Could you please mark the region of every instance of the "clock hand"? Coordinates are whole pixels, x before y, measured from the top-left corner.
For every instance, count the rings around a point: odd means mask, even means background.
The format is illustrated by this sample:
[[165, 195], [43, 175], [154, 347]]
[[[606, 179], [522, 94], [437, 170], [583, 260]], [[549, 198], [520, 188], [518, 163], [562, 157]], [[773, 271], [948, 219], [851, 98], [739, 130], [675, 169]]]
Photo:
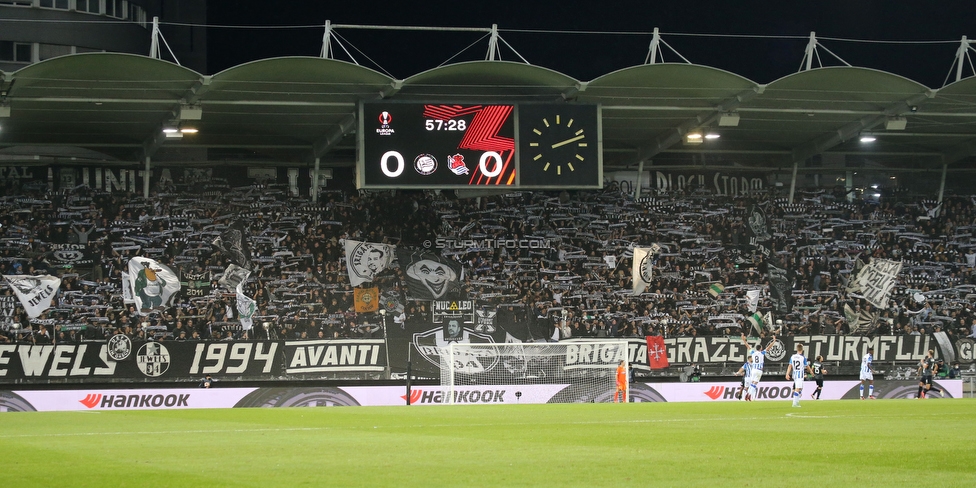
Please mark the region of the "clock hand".
[[563, 141], [552, 144], [551, 148], [553, 148], [554, 149], [570, 143], [583, 139], [586, 135], [580, 135]]

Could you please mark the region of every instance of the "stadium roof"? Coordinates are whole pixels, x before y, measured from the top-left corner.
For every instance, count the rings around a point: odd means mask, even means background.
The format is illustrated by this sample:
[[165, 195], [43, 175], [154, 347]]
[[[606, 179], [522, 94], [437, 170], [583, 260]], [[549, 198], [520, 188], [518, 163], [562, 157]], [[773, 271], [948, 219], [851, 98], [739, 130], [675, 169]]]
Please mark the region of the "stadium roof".
[[[605, 171], [636, 167], [638, 162], [669, 167], [714, 164], [783, 170], [820, 154], [824, 161], [840, 159], [848, 167], [876, 167], [894, 171], [949, 168], [950, 172], [972, 169], [976, 145], [976, 76], [935, 89], [887, 72], [849, 66], [814, 68], [763, 85], [726, 71], [694, 64], [664, 63], [633, 66], [585, 82], [543, 67], [508, 61], [474, 61], [443, 66], [400, 80], [346, 61], [308, 57], [274, 58], [247, 63], [207, 76], [166, 61], [129, 54], [89, 53], [52, 58], [10, 73], [0, 72], [0, 95], [9, 115], [0, 110], [0, 164], [135, 163], [145, 161], [182, 164], [307, 165], [320, 156], [323, 166], [344, 167], [354, 165], [357, 102], [378, 99], [443, 102], [539, 101], [601, 104]], [[179, 139], [164, 137], [163, 128], [180, 124], [200, 130]], [[686, 144], [685, 136], [694, 131], [721, 135], [700, 144]], [[868, 134], [876, 139], [870, 143], [860, 142]]]

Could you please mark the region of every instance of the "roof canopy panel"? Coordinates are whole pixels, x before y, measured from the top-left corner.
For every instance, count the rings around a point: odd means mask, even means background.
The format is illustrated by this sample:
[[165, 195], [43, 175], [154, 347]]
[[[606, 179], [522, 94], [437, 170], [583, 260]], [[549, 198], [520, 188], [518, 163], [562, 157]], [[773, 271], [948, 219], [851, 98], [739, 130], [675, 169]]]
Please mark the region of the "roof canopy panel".
[[439, 67], [405, 79], [402, 87], [393, 99], [436, 101], [475, 101], [479, 100], [498, 101], [546, 101], [561, 100], [564, 94], [575, 90], [579, 82], [573, 78], [545, 68], [521, 63], [502, 61], [474, 61]]
[[282, 105], [287, 103], [322, 104], [356, 104], [360, 99], [380, 96], [381, 91], [389, 89], [395, 80], [373, 70], [343, 61], [310, 57], [288, 57], [255, 61], [235, 67], [214, 75], [209, 82], [209, 90], [204, 98], [204, 102], [238, 101], [247, 100], [252, 102]]
[[699, 108], [704, 109], [711, 108], [745, 91], [759, 89], [757, 84], [743, 77], [719, 69], [698, 65], [669, 63], [637, 66], [617, 71], [603, 76], [588, 83], [586, 89], [577, 96], [579, 101], [615, 106], [619, 105], [625, 107]]
[[927, 87], [904, 77], [881, 71], [855, 67], [825, 67], [801, 72], [782, 78], [767, 85], [762, 97], [758, 97], [751, 105], [757, 107], [806, 109], [811, 111], [842, 110], [848, 112], [861, 112], [880, 113], [893, 105], [901, 103], [906, 108], [902, 102], [924, 94], [930, 91]]
[[35, 98], [100, 99], [147, 100], [180, 99], [187, 90], [202, 79], [202, 75], [173, 63], [142, 56], [114, 53], [85, 53], [58, 57], [31, 65], [5, 76], [10, 84], [7, 96], [14, 99]]

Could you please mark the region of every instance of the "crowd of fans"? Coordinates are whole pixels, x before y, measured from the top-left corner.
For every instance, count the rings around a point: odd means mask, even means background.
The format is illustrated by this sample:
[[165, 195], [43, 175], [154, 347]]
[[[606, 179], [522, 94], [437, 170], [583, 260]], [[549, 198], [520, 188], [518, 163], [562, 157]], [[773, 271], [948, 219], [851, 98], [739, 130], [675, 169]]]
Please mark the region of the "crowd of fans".
[[[220, 340], [241, 338], [304, 339], [382, 336], [377, 313], [354, 313], [353, 289], [347, 276], [343, 243], [347, 239], [435, 250], [463, 264], [463, 298], [498, 311], [497, 322], [525, 328], [531, 338], [680, 336], [734, 334], [925, 334], [943, 330], [952, 338], [976, 336], [976, 315], [972, 308], [976, 285], [976, 198], [953, 195], [941, 203], [894, 194], [879, 201], [849, 200], [845, 191], [819, 190], [799, 192], [793, 204], [766, 190], [738, 198], [710, 194], [704, 190], [658, 194], [636, 200], [610, 184], [605, 190], [552, 193], [523, 191], [460, 200], [451, 192], [326, 190], [316, 202], [291, 194], [285, 186], [266, 185], [231, 188], [226, 182], [210, 181], [157, 186], [148, 199], [131, 194], [96, 192], [84, 186], [69, 190], [19, 188], [0, 199], [0, 269], [5, 274], [52, 274], [63, 280], [53, 306], [37, 318], [29, 319], [6, 284], [0, 290], [0, 342], [45, 343], [104, 339], [111, 334], [126, 334], [137, 340]], [[123, 300], [122, 275], [132, 257], [149, 257], [179, 272], [183, 286], [173, 305], [144, 315]], [[218, 283], [230, 260], [213, 246], [213, 240], [238, 219], [247, 224], [253, 270], [243, 289], [258, 302], [253, 331], [242, 331], [235, 306], [235, 294]], [[764, 290], [757, 309], [771, 310], [764, 262], [773, 257], [795, 272], [792, 313], [775, 315], [775, 323], [759, 329], [749, 326], [747, 290]], [[877, 257], [904, 263], [888, 307], [880, 310], [847, 289], [856, 260], [869, 261]], [[374, 278], [395, 326], [409, 327], [430, 322], [430, 302], [409, 300], [397, 265]], [[743, 220], [747, 208], [756, 203], [765, 209], [772, 237], [769, 258], [750, 244]], [[661, 246], [654, 258], [652, 283], [641, 294], [633, 294], [631, 264], [634, 246]], [[718, 282], [725, 290], [713, 295], [707, 290]]]

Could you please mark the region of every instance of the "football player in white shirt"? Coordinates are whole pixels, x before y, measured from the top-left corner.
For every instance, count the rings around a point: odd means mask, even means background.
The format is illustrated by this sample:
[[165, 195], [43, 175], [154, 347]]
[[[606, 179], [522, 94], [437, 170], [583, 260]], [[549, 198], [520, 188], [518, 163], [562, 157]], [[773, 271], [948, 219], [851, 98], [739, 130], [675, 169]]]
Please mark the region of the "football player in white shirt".
[[747, 384], [746, 400], [750, 401], [756, 397], [758, 393], [758, 384], [763, 374], [764, 362], [766, 351], [772, 347], [776, 340], [774, 334], [771, 341], [764, 350], [761, 347], [761, 339], [753, 346], [749, 344], [745, 335], [741, 334], [742, 343], [749, 349], [747, 355], [751, 360], [751, 375]]
[[791, 356], [787, 370], [786, 379], [793, 381], [792, 402], [792, 407], [800, 407], [799, 401], [802, 392], [805, 373], [813, 373], [803, 353], [803, 348], [802, 344], [796, 344], [796, 354]]
[[747, 357], [745, 362], [741, 368], [733, 375], [738, 376], [743, 376], [740, 387], [735, 396], [739, 400], [746, 401], [745, 395], [751, 374], [751, 358]]
[[869, 385], [869, 399], [875, 399], [873, 381], [873, 370], [872, 366], [873, 358], [873, 348], [869, 347], [866, 354], [863, 356], [860, 371], [860, 378], [861, 382], [859, 390], [860, 398], [862, 401], [864, 398], [865, 383]]

